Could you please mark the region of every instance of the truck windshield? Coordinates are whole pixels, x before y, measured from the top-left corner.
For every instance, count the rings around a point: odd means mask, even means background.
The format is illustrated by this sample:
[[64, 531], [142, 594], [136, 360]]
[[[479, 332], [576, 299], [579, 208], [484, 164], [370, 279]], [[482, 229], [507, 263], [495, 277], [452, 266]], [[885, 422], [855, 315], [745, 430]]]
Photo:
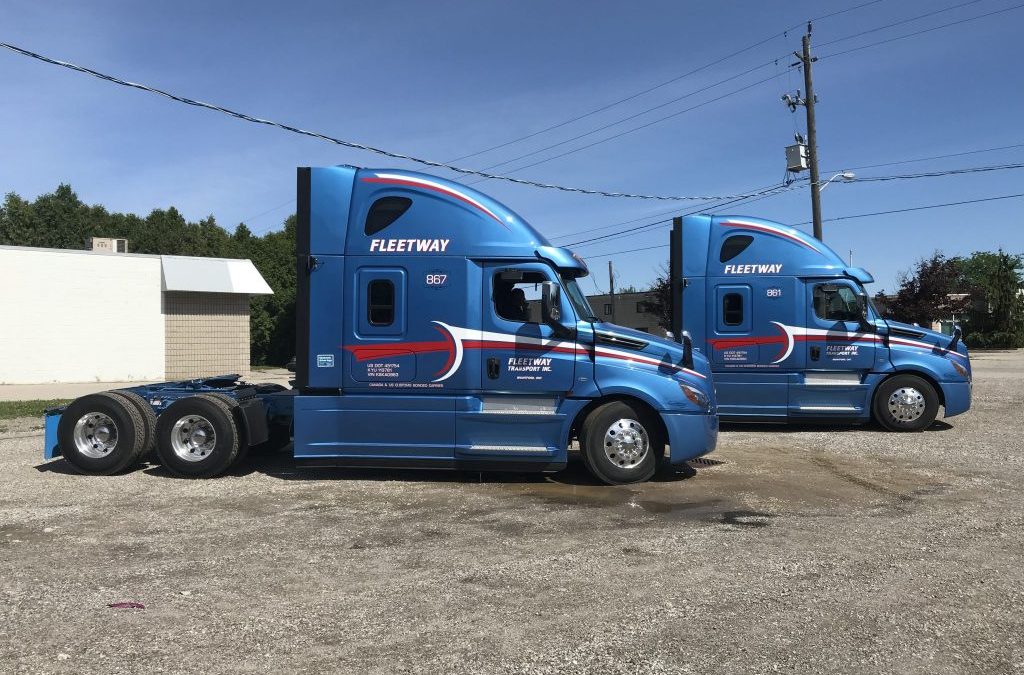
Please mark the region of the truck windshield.
[[583, 320], [592, 322], [598, 320], [592, 309], [586, 297], [578, 286], [576, 279], [566, 275], [561, 275], [561, 283], [573, 306], [578, 316]]

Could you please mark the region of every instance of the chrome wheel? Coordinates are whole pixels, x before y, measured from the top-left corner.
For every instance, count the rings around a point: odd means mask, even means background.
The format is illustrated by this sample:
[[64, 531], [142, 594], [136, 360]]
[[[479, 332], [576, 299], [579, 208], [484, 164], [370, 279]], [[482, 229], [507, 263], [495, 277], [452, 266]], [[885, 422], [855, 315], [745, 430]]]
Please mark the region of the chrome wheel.
[[99, 459], [107, 456], [116, 447], [118, 439], [118, 431], [113, 419], [104, 413], [91, 412], [82, 416], [77, 422], [73, 431], [73, 440], [78, 452], [92, 459]]
[[630, 469], [640, 464], [649, 452], [649, 439], [646, 431], [641, 423], [632, 419], [619, 419], [610, 425], [604, 434], [604, 452], [609, 461], [621, 468]]
[[175, 455], [186, 461], [193, 462], [198, 462], [206, 459], [216, 446], [217, 437], [216, 432], [212, 424], [207, 418], [197, 415], [189, 415], [179, 419], [172, 428], [170, 442]]
[[924, 395], [914, 387], [902, 387], [893, 392], [889, 397], [887, 403], [888, 410], [893, 419], [902, 422], [913, 422], [917, 420], [924, 414], [926, 407], [926, 401]]

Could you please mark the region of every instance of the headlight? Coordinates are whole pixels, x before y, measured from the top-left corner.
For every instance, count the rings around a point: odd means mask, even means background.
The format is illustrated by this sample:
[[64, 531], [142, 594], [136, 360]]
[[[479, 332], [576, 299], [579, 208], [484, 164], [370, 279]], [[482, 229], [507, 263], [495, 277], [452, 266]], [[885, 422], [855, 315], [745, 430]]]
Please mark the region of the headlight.
[[682, 382], [678, 382], [680, 388], [687, 399], [696, 405], [701, 409], [705, 411], [710, 410], [709, 399], [703, 392], [696, 388]]

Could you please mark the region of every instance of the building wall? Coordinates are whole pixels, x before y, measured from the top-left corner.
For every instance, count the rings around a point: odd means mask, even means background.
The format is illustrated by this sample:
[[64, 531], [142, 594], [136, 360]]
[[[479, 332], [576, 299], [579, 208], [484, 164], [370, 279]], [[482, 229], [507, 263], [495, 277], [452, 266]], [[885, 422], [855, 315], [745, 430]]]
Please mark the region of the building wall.
[[[615, 323], [618, 325], [643, 331], [661, 337], [665, 337], [665, 330], [659, 326], [657, 316], [640, 310], [639, 303], [647, 299], [650, 294], [646, 292], [615, 294]], [[609, 294], [588, 296], [588, 300], [599, 319], [612, 322], [611, 301]]]
[[25, 384], [55, 382], [129, 381], [161, 380], [164, 376], [164, 318], [161, 312], [161, 260], [157, 257], [123, 257], [109, 254], [0, 247], [0, 384]]
[[249, 296], [244, 294], [185, 292], [165, 292], [164, 305], [166, 328], [166, 378], [173, 380], [236, 373], [249, 375], [250, 366]]

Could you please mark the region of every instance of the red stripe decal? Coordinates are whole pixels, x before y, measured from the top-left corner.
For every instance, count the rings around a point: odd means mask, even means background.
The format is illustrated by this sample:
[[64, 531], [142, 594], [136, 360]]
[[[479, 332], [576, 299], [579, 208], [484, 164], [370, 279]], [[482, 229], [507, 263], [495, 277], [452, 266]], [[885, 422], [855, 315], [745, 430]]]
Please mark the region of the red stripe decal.
[[719, 224], [723, 226], [734, 227], [742, 229], [747, 229], [759, 232], [770, 234], [784, 238], [792, 242], [806, 247], [816, 252], [820, 252], [817, 248], [792, 234], [764, 226], [751, 223], [744, 223], [728, 221], [724, 221]]

